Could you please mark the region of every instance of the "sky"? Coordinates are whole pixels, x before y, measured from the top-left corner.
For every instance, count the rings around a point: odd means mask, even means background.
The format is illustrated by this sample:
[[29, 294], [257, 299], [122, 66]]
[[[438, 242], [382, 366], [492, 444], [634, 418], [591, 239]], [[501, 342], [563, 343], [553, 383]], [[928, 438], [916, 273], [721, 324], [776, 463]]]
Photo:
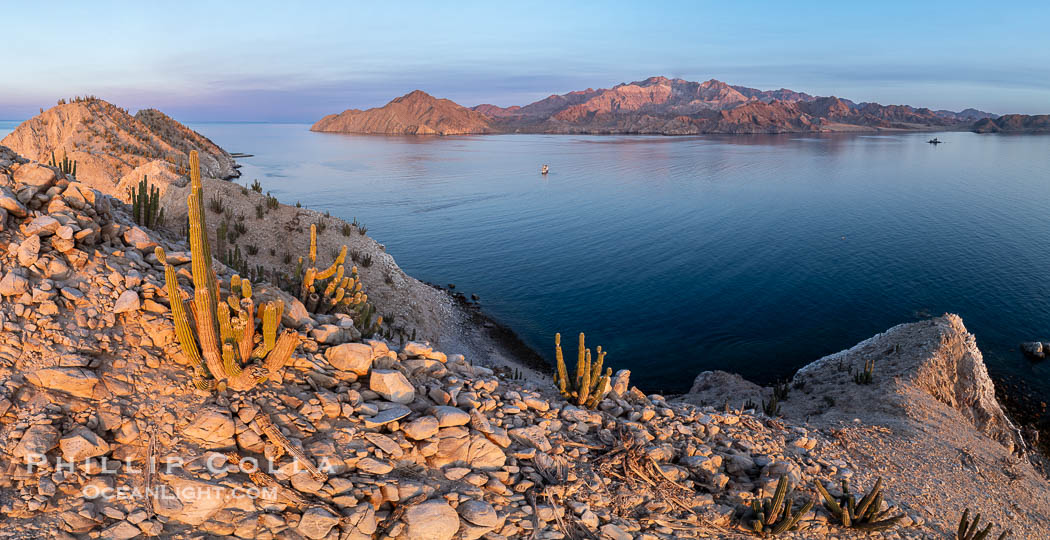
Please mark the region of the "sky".
[[267, 121], [310, 122], [345, 109], [375, 107], [417, 88], [470, 107], [478, 104], [523, 105], [553, 94], [640, 80], [657, 75], [700, 81], [715, 78], [728, 83], [766, 89], [788, 88], [817, 95], [954, 110], [972, 107], [996, 113], [1050, 114], [1050, 4], [1039, 2], [1004, 3], [926, 0], [919, 2], [578, 1], [312, 2], [32, 2], [0, 0], [4, 20], [3, 65], [0, 77], [0, 119], [24, 120], [63, 97], [92, 94], [132, 111], [153, 106], [183, 121]]

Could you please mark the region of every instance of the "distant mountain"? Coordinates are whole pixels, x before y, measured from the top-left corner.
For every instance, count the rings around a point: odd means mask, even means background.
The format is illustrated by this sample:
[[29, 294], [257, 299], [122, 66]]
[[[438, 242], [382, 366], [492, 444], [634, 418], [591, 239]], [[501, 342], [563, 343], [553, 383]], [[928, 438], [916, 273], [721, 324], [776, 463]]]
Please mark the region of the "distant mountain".
[[446, 99], [438, 99], [420, 90], [417, 90], [393, 100], [384, 106], [363, 111], [355, 109], [347, 110], [341, 113], [326, 116], [312, 126], [311, 131], [328, 132], [355, 133], [409, 134], [416, 135], [449, 135], [487, 133], [491, 132], [489, 116], [470, 110]]
[[760, 133], [956, 129], [969, 128], [972, 121], [995, 116], [973, 109], [957, 112], [872, 103], [859, 103], [836, 97], [819, 97], [787, 89], [766, 91], [742, 86], [733, 86], [714, 79], [698, 82], [662, 77], [651, 77], [641, 81], [620, 84], [608, 89], [588, 89], [548, 97], [528, 105], [506, 107], [484, 104], [468, 109], [447, 100], [440, 100], [418, 91], [396, 99], [384, 107], [364, 111], [352, 110], [326, 117], [313, 126], [313, 131], [402, 134], [529, 133], [590, 133], [603, 134], [626, 133], [679, 135], [709, 133]]
[[993, 118], [985, 118], [974, 123], [972, 130], [979, 133], [1050, 133], [1050, 115], [1030, 115], [1011, 114]]

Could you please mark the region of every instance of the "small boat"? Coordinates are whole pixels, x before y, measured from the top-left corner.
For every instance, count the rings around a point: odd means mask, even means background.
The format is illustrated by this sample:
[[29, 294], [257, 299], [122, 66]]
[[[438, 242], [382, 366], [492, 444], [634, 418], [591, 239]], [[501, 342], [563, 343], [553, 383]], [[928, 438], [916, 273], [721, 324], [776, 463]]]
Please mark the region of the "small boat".
[[926, 141], [930, 144], [934, 144], [935, 145], [940, 144], [944, 141], [940, 141], [938, 138], [934, 138], [928, 141]]
[[549, 166], [547, 164], [543, 164], [541, 168], [541, 174], [545, 175], [548, 174], [549, 170]]

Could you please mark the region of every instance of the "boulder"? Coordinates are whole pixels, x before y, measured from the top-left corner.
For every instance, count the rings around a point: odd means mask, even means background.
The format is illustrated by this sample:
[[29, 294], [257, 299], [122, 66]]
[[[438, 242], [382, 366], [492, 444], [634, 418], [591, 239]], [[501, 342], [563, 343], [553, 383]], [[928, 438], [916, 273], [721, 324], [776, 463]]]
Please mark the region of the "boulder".
[[92, 457], [104, 455], [110, 451], [110, 445], [101, 437], [89, 429], [83, 426], [78, 426], [62, 437], [59, 444], [64, 459], [69, 462], [80, 462]]
[[437, 434], [440, 426], [438, 420], [432, 416], [422, 416], [403, 426], [402, 430], [409, 439], [418, 440], [427, 439]]
[[29, 287], [29, 281], [24, 277], [12, 271], [8, 271], [0, 281], [0, 295], [5, 296], [18, 296], [28, 291]]
[[405, 404], [411, 403], [415, 397], [415, 392], [414, 388], [405, 376], [400, 371], [392, 370], [381, 370], [377, 369], [372, 371], [369, 380], [369, 388], [381, 396], [388, 400], [396, 403]]
[[28, 210], [8, 188], [0, 186], [0, 207], [12, 215], [17, 218], [24, 218], [28, 216]]
[[121, 313], [133, 311], [136, 311], [140, 308], [141, 304], [139, 296], [134, 290], [124, 290], [114, 304], [113, 313]]
[[359, 343], [345, 343], [328, 349], [325, 353], [325, 357], [332, 366], [340, 370], [353, 372], [361, 376], [368, 375], [370, 369], [373, 361], [373, 348], [367, 344]]
[[456, 534], [460, 525], [459, 516], [455, 510], [445, 502], [440, 500], [430, 500], [410, 508], [405, 512], [404, 519], [407, 525], [407, 537], [416, 540], [451, 540]]
[[30, 267], [38, 260], [41, 243], [40, 236], [33, 235], [22, 241], [17, 249], [17, 256], [20, 265], [24, 267]]
[[432, 413], [437, 419], [441, 428], [465, 425], [470, 422], [470, 415], [466, 412], [453, 406], [437, 406], [432, 409]]
[[77, 397], [88, 399], [96, 398], [96, 391], [101, 389], [99, 377], [92, 371], [84, 368], [76, 367], [53, 367], [39, 369], [26, 374], [26, 378], [33, 384], [40, 387], [67, 393]]
[[1037, 341], [1025, 342], [1020, 345], [1020, 349], [1025, 356], [1031, 359], [1041, 360], [1046, 357], [1046, 352], [1044, 349], [1044, 344]]
[[43, 215], [35, 218], [25, 225], [22, 231], [26, 236], [31, 236], [35, 235], [42, 236], [48, 236], [54, 234], [62, 224], [56, 219], [47, 215]]
[[57, 178], [57, 173], [52, 169], [46, 166], [35, 163], [29, 163], [20, 167], [14, 171], [14, 181], [45, 189], [51, 186]]

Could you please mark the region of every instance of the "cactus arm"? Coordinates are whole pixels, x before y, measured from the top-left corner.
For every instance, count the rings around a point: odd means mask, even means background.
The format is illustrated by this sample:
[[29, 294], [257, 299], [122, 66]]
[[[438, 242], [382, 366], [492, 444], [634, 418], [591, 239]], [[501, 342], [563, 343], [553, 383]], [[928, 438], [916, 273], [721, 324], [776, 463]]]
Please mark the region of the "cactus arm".
[[842, 508], [821, 483], [818, 479], [814, 484], [824, 501], [824, 505], [830, 513], [831, 512], [836, 518], [841, 519], [843, 512]]
[[177, 338], [181, 349], [197, 370], [204, 365], [188, 318], [175, 271], [171, 265], [165, 264], [165, 274], [168, 296]]
[[776, 522], [778, 516], [782, 508], [787, 491], [787, 476], [785, 475], [780, 477], [772, 500], [770, 517], [772, 522]]
[[287, 363], [295, 349], [299, 345], [300, 337], [296, 331], [292, 330], [286, 330], [278, 339], [275, 346], [267, 356], [263, 366], [271, 376], [284, 367]]
[[562, 396], [567, 396], [567, 385], [568, 379], [567, 372], [560, 343], [561, 340], [560, 333], [556, 333], [555, 340], [556, 365], [557, 367], [557, 382], [559, 391]]
[[241, 299], [241, 307], [240, 316], [243, 326], [243, 332], [240, 337], [239, 348], [240, 354], [242, 361], [247, 361], [251, 358], [254, 346], [255, 334], [254, 309], [254, 304], [252, 299], [250, 297]]
[[[874, 486], [869, 492], [868, 494], [863, 497], [857, 507], [856, 515], [861, 516], [866, 516], [869, 506], [878, 496], [881, 489], [882, 479], [880, 476]], [[878, 505], [873, 509], [878, 510]]]

